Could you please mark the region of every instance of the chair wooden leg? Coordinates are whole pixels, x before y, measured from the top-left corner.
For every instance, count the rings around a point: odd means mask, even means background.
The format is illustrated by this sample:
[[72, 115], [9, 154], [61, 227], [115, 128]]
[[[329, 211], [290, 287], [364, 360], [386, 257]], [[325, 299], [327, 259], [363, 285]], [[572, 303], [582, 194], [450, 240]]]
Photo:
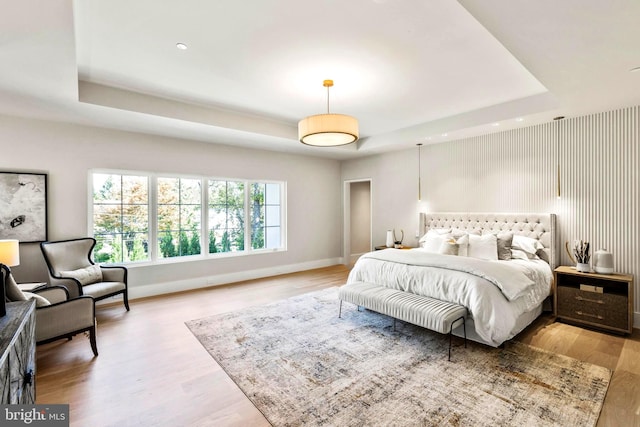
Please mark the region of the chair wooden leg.
[[128, 299], [128, 293], [125, 289], [125, 292], [123, 294], [123, 300], [125, 307], [127, 311], [131, 311], [130, 310]]
[[89, 331], [89, 338], [92, 350], [94, 354], [94, 356], [98, 356], [98, 353], [96, 339], [96, 329], [95, 324]]

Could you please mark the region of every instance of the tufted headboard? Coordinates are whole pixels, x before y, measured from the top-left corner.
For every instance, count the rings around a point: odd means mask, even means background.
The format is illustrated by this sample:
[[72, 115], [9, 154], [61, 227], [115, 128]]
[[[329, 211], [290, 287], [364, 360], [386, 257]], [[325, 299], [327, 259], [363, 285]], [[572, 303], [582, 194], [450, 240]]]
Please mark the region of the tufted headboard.
[[534, 238], [539, 240], [545, 248], [540, 255], [542, 259], [549, 263], [553, 270], [558, 265], [559, 255], [556, 237], [556, 215], [549, 213], [544, 214], [538, 213], [470, 213], [444, 212], [442, 213], [420, 213], [420, 234], [422, 235], [432, 228], [454, 228], [469, 231], [476, 230], [499, 231], [509, 231], [516, 234]]

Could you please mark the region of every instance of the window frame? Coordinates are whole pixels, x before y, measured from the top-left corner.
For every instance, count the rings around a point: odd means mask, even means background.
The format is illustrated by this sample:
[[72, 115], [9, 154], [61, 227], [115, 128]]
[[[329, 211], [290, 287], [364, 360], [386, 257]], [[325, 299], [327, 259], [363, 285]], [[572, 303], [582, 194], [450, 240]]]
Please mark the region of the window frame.
[[[131, 266], [161, 264], [254, 255], [266, 253], [287, 251], [287, 182], [278, 180], [234, 178], [168, 173], [107, 169], [89, 169], [88, 174], [88, 235], [94, 236], [94, 205], [93, 178], [94, 174], [126, 175], [142, 177], [146, 177], [148, 181], [148, 210], [147, 226], [149, 259], [138, 261], [125, 261], [114, 263]], [[200, 254], [185, 255], [163, 258], [159, 256], [158, 238], [159, 234], [158, 201], [158, 180], [163, 178], [174, 179], [200, 179], [201, 194], [200, 219]], [[209, 253], [209, 187], [210, 181], [242, 182], [244, 186], [244, 249], [240, 251], [219, 252]], [[280, 246], [276, 248], [263, 248], [253, 249], [251, 239], [251, 221], [247, 221], [251, 211], [250, 200], [250, 192], [253, 183], [264, 184], [278, 184], [280, 191]]]

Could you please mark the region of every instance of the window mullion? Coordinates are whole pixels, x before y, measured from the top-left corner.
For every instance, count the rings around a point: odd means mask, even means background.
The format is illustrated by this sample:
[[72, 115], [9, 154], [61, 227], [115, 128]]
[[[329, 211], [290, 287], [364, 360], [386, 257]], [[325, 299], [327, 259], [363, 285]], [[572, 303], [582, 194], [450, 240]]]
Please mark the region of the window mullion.
[[201, 178], [201, 215], [200, 244], [200, 255], [208, 255], [208, 229], [209, 207], [209, 197], [208, 186], [209, 182], [207, 178]]
[[158, 226], [159, 228], [158, 220], [158, 194], [157, 187], [158, 183], [156, 175], [149, 175], [149, 219], [148, 223], [149, 231], [148, 233], [149, 237], [148, 250], [150, 254], [150, 258], [152, 262], [157, 261], [158, 257], [156, 248], [158, 239]]
[[250, 252], [252, 251], [251, 230], [251, 210], [250, 201], [251, 181], [245, 181], [244, 202], [244, 217], [245, 247], [245, 251]]

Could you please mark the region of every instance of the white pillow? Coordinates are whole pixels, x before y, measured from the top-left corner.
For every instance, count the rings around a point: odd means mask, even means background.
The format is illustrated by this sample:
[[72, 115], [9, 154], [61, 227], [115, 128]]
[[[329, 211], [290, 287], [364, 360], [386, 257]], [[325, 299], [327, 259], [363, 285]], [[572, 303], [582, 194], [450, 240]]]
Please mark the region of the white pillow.
[[451, 238], [442, 242], [438, 252], [440, 254], [449, 255], [453, 255], [458, 256], [459, 246], [453, 238]]
[[428, 237], [444, 235], [451, 233], [451, 229], [430, 229], [419, 239], [419, 243], [425, 242]]
[[514, 259], [525, 260], [529, 260], [531, 255], [521, 250], [517, 249], [511, 249], [511, 258]]
[[440, 248], [442, 244], [451, 238], [451, 236], [447, 234], [427, 233], [424, 237], [425, 237], [423, 241], [421, 241], [421, 246], [426, 252], [435, 253], [439, 253]]
[[60, 271], [58, 272], [61, 277], [70, 277], [75, 279], [79, 281], [82, 286], [90, 284], [95, 283], [101, 282], [103, 279], [102, 272], [99, 265], [92, 265], [87, 267], [75, 270], [69, 271]]
[[497, 253], [497, 237], [493, 234], [488, 234], [480, 236], [474, 235], [469, 235], [468, 257], [470, 257], [487, 260], [498, 260]]
[[469, 236], [468, 234], [464, 234], [456, 239], [456, 243], [458, 244], [458, 255], [461, 256], [467, 257], [468, 255], [469, 241]]
[[524, 236], [518, 235], [513, 236], [512, 246], [514, 249], [518, 249], [526, 252], [531, 255], [536, 255], [538, 250], [545, 248], [540, 241], [536, 239]]

